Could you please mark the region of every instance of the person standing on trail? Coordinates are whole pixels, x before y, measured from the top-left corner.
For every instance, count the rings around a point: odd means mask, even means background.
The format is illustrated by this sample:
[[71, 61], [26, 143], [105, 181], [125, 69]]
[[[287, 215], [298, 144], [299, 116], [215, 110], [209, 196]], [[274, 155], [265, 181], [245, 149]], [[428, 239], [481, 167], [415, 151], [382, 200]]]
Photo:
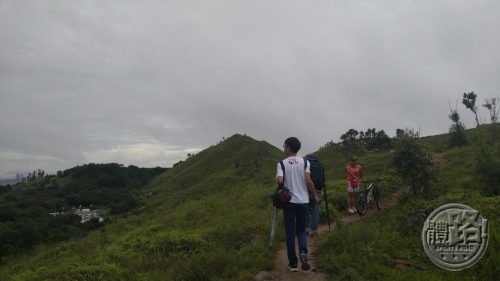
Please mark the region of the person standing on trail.
[[315, 192], [318, 198], [317, 204], [312, 202], [309, 203], [308, 230], [309, 230], [308, 234], [311, 236], [314, 236], [318, 234], [318, 228], [320, 213], [320, 208], [321, 192], [325, 186], [325, 178], [324, 167], [315, 154], [308, 154], [305, 158], [310, 164], [310, 175], [313, 182], [315, 188]]
[[362, 166], [357, 163], [357, 159], [356, 155], [351, 157], [351, 162], [346, 168], [347, 194], [348, 192], [348, 212], [352, 213], [356, 213], [356, 204], [355, 206], [357, 196], [355, 196], [359, 190], [359, 184], [362, 179]]
[[[297, 236], [299, 247], [299, 255], [301, 263], [301, 269], [305, 271], [310, 270], [307, 254], [308, 253], [306, 232], [307, 212], [310, 198], [314, 202], [320, 202], [314, 190], [314, 185], [310, 176], [310, 166], [309, 162], [301, 157], [297, 157], [297, 153], [301, 147], [300, 141], [295, 137], [291, 137], [286, 139], [283, 146], [284, 154], [288, 157], [278, 163], [277, 167], [276, 180], [279, 185], [283, 185], [290, 190], [292, 196], [290, 201], [285, 204], [283, 208], [288, 261], [288, 269], [293, 272], [298, 271], [297, 265], [298, 261], [295, 249], [295, 237]], [[309, 198], [308, 188], [314, 197]]]

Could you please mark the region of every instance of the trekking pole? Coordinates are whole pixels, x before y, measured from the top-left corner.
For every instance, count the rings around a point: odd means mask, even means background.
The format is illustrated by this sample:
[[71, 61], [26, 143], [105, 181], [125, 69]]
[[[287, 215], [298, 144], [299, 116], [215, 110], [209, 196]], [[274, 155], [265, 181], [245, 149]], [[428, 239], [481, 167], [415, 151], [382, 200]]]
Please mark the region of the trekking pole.
[[326, 184], [323, 189], [324, 189], [324, 198], [326, 210], [328, 222], [329, 230], [331, 227], [330, 219], [331, 221], [330, 216], [328, 205], [328, 202], [326, 188]]
[[269, 245], [269, 249], [272, 249], [273, 242], [275, 235], [276, 230], [277, 218], [278, 211], [277, 207], [273, 207], [272, 225], [271, 228], [270, 238]]

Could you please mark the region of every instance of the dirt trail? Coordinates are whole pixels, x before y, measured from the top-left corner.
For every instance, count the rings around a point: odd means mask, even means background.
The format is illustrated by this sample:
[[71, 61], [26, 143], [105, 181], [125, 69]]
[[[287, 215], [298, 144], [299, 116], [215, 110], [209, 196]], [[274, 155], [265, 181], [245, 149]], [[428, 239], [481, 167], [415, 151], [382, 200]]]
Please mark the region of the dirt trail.
[[[312, 270], [307, 272], [301, 271], [300, 268], [300, 261], [298, 266], [300, 271], [296, 272], [290, 272], [287, 267], [288, 261], [286, 251], [286, 245], [283, 241], [276, 252], [275, 261], [275, 268], [271, 271], [263, 271], [255, 276], [255, 280], [260, 281], [268, 280], [281, 281], [315, 281], [326, 280], [328, 279], [328, 275], [317, 270], [315, 264], [315, 251], [318, 243], [321, 238], [326, 232], [336, 229], [336, 223], [332, 223], [330, 230], [329, 229], [327, 224], [320, 225], [318, 229], [319, 233], [319, 236], [312, 237], [308, 237], [308, 247], [309, 253], [308, 255]], [[401, 191], [399, 188], [398, 190], [383, 198], [381, 205], [382, 210], [390, 208], [397, 202], [397, 198]], [[343, 215], [340, 219], [343, 224], [361, 220], [362, 220], [376, 212], [379, 212], [375, 209], [370, 209], [365, 216], [361, 217], [356, 214]]]

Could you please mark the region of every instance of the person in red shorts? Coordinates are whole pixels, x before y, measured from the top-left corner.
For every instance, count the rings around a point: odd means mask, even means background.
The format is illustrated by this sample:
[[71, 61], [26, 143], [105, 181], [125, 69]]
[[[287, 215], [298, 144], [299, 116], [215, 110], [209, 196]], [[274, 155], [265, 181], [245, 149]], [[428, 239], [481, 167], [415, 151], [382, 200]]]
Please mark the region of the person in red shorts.
[[355, 205], [357, 196], [357, 192], [359, 192], [359, 185], [362, 179], [362, 166], [357, 163], [357, 159], [356, 155], [351, 157], [351, 162], [346, 168], [347, 191], [348, 193], [348, 212], [352, 213], [356, 213], [356, 207]]

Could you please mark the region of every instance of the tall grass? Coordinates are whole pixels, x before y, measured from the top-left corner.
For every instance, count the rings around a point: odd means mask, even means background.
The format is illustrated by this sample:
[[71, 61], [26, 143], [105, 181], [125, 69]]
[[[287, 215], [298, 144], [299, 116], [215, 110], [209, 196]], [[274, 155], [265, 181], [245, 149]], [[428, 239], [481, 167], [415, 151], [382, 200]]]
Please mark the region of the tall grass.
[[[438, 165], [438, 182], [432, 186], [429, 192], [428, 200], [413, 197], [407, 193], [403, 194], [398, 204], [393, 208], [374, 215], [364, 220], [345, 225], [322, 239], [317, 256], [317, 263], [321, 269], [329, 273], [332, 280], [497, 280], [500, 274], [498, 249], [500, 245], [500, 229], [494, 226], [500, 224], [500, 196], [483, 196], [480, 177], [476, 172], [478, 150], [480, 140], [492, 151], [499, 152], [498, 130], [500, 126], [492, 126], [478, 130], [468, 130], [467, 134], [472, 143], [463, 147], [447, 148], [447, 135], [442, 135], [424, 139], [425, 146], [435, 153], [444, 153], [444, 162]], [[437, 207], [450, 202], [462, 203], [479, 210], [482, 216], [489, 220], [490, 226], [488, 249], [479, 262], [470, 268], [457, 272], [450, 272], [435, 266], [424, 253], [420, 236], [425, 218]], [[396, 260], [410, 261], [411, 265], [408, 269], [396, 268]]]
[[[0, 272], [0, 280], [228, 280], [249, 280], [257, 270], [272, 267], [272, 252], [268, 250], [268, 239], [271, 216], [271, 211], [269, 195], [272, 191], [266, 186], [247, 185], [243, 190], [236, 190], [223, 194], [216, 194], [178, 206], [172, 213], [163, 214], [161, 218], [152, 219], [150, 223], [137, 227], [136, 220], [147, 220], [148, 215], [144, 214], [134, 217], [130, 216], [119, 223], [132, 225], [133, 227], [95, 232], [83, 239], [66, 242], [62, 244], [41, 247], [34, 257], [25, 256], [3, 268]], [[104, 234], [108, 243], [102, 243]], [[42, 254], [45, 249], [49, 255]]]
[[[490, 232], [488, 250], [479, 262], [471, 268], [458, 272], [452, 272], [439, 268], [430, 262], [423, 249], [420, 237], [425, 217], [435, 208], [447, 202], [464, 202], [480, 211], [482, 215], [490, 221], [490, 225], [496, 225], [500, 223], [498, 205], [500, 197], [479, 197], [473, 198], [469, 195], [461, 193], [454, 196], [427, 201], [420, 199], [408, 199], [391, 209], [374, 215], [360, 222], [348, 224], [324, 237], [317, 253], [317, 263], [321, 269], [330, 274], [330, 280], [491, 280], [499, 276], [500, 272], [498, 265], [498, 254], [496, 250], [500, 245], [500, 231], [492, 228]], [[404, 260], [411, 263], [410, 268], [406, 269], [395, 268], [397, 260]]]

